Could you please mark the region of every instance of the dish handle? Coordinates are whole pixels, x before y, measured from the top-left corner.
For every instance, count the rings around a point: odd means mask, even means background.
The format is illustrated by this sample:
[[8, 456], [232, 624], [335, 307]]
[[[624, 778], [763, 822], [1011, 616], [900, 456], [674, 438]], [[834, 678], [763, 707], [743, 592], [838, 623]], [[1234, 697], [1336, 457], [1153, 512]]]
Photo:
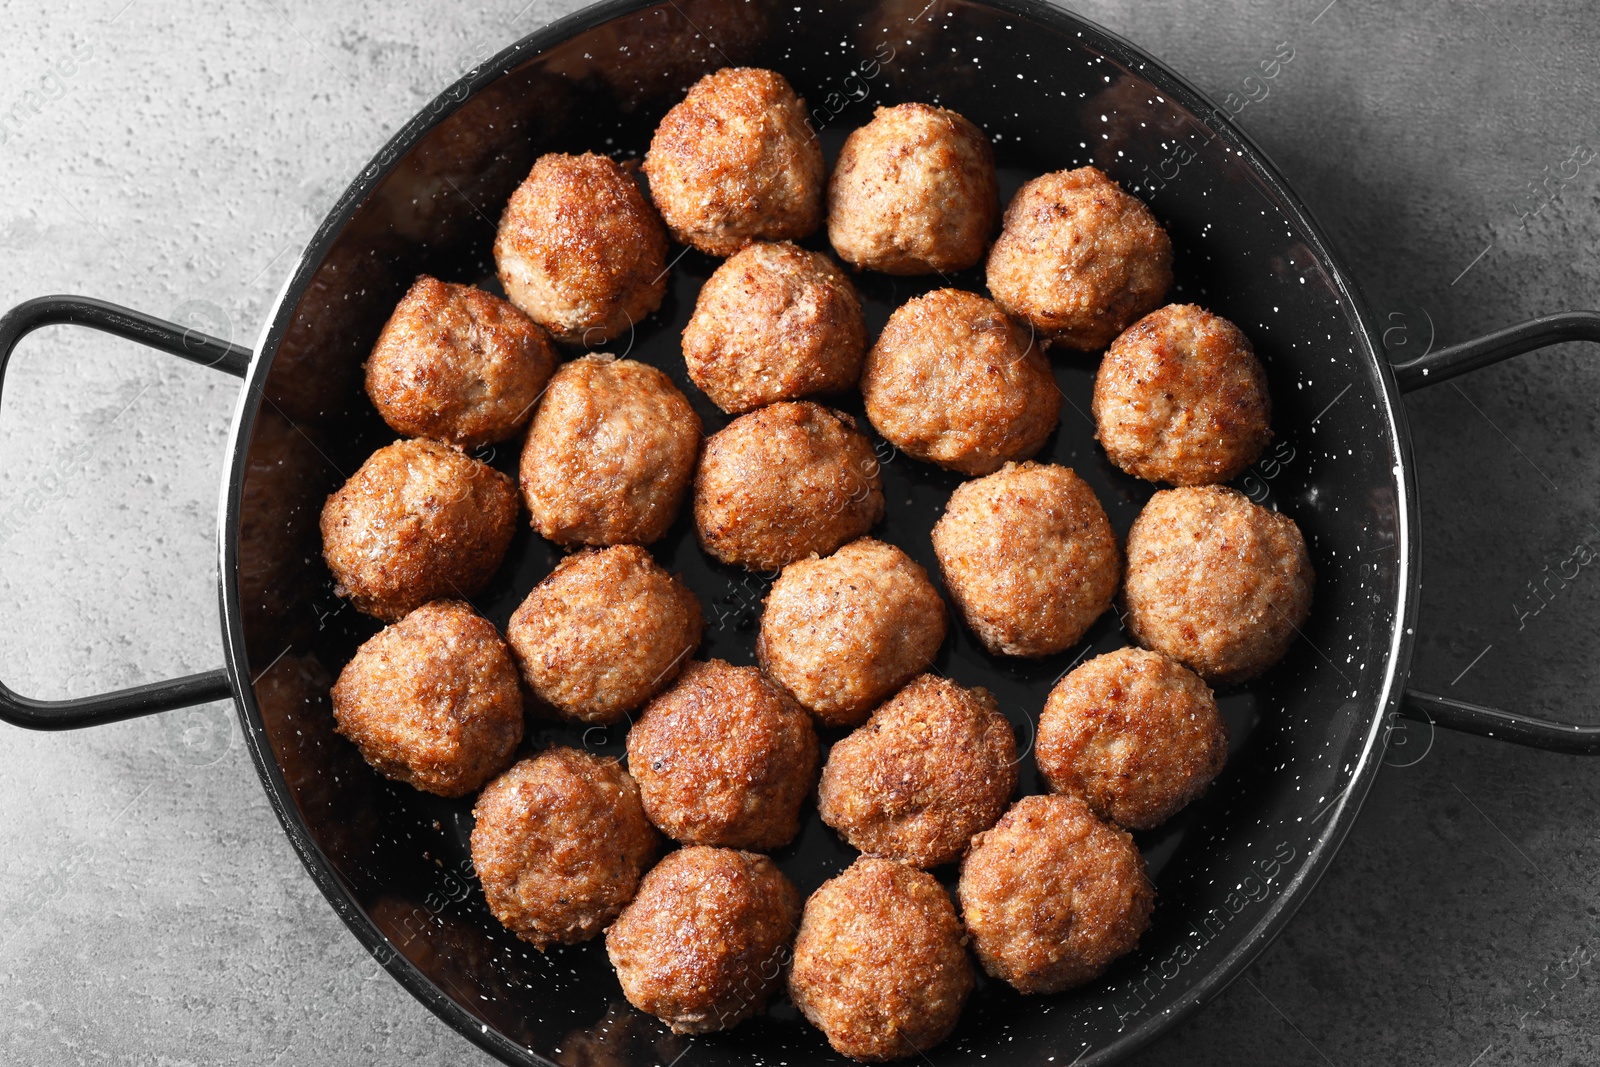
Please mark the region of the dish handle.
[[[1535, 319], [1392, 366], [1400, 390], [1410, 392], [1548, 345], [1575, 340], [1600, 341], [1600, 311], [1575, 311]], [[1399, 712], [1406, 717], [1457, 730], [1537, 748], [1573, 754], [1600, 755], [1600, 726], [1579, 726], [1502, 710], [1407, 688]]]
[[[32, 331], [48, 325], [67, 324], [86, 326], [243, 378], [253, 357], [250, 350], [142, 313], [90, 298], [58, 295], [26, 300], [0, 318], [0, 388], [15, 346]], [[227, 671], [220, 669], [86, 697], [44, 701], [20, 695], [0, 681], [0, 720], [30, 729], [59, 730], [103, 724], [231, 697], [232, 690]]]

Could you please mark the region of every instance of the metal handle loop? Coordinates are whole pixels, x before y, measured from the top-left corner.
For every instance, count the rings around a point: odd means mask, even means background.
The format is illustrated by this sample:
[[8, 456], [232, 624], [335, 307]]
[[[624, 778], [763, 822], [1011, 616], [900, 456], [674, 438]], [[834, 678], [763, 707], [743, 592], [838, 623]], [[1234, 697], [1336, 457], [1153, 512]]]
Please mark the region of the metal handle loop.
[[[248, 349], [117, 305], [89, 298], [57, 295], [37, 298], [18, 305], [0, 319], [0, 387], [15, 347], [27, 334], [47, 325], [70, 324], [85, 326], [146, 345], [190, 361], [243, 378], [253, 355]], [[40, 700], [21, 696], [0, 682], [0, 720], [32, 729], [59, 730], [102, 724], [231, 697], [233, 691], [226, 670], [220, 668], [207, 672], [76, 699]]]

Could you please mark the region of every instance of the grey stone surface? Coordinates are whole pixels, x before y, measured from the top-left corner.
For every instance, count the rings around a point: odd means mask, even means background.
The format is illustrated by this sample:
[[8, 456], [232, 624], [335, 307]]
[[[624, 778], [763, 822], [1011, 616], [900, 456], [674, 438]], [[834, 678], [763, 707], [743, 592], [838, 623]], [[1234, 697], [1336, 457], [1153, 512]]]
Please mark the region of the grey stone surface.
[[[11, 1], [0, 34], [0, 112], [11, 115], [0, 151], [0, 303], [49, 292], [78, 292], [185, 319], [248, 345], [300, 247], [340, 189], [401, 122], [482, 54], [578, 6], [571, 0], [477, 4], [259, 2], [222, 6], [186, 0]], [[225, 706], [64, 735], [0, 732], [0, 1060], [14, 1064], [484, 1063], [488, 1060], [389, 981], [331, 914], [280, 834]], [[1291, 3], [1094, 2], [1083, 12], [1156, 53], [1216, 97], [1240, 89], [1257, 62], [1286, 40], [1297, 56], [1239, 119], [1306, 197], [1407, 353], [1540, 313], [1600, 303], [1600, 159], [1584, 167], [1537, 216], [1528, 191], [1582, 145], [1600, 146], [1600, 23], [1586, 0]], [[1452, 1067], [1600, 1063], [1599, 765], [1411, 727], [1385, 771], [1332, 872], [1282, 938], [1209, 1007], [1135, 1062], [1142, 1064], [1438, 1064]], [[34, 696], [80, 694], [220, 664], [215, 585], [214, 505], [235, 385], [224, 377], [87, 333], [57, 328], [27, 341], [9, 373], [0, 438], [0, 673]], [[1415, 678], [1451, 692], [1593, 722], [1600, 576], [1587, 567], [1534, 615], [1530, 589], [1585, 539], [1600, 547], [1600, 362], [1594, 349], [1568, 345], [1409, 399], [1423, 505], [1425, 586]]]

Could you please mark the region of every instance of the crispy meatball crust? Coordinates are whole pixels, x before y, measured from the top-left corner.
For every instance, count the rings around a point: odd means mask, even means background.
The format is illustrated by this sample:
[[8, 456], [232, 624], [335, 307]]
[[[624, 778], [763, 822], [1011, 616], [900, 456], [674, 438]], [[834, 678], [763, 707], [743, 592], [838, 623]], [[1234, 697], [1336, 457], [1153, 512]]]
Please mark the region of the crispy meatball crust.
[[1082, 794], [1096, 814], [1129, 829], [1154, 829], [1200, 795], [1226, 764], [1229, 736], [1211, 691], [1197, 675], [1162, 654], [1141, 649], [1125, 648], [1091, 659], [1068, 674], [1051, 691], [1039, 722], [1035, 750], [1039, 770], [1052, 791]]
[[1099, 820], [1079, 795], [1057, 794], [1022, 798], [992, 829], [976, 836], [962, 866], [958, 889], [964, 921], [979, 960], [990, 975], [1005, 980], [1023, 993], [1050, 993], [1081, 985], [1098, 976], [1117, 958], [1133, 950], [1148, 925], [1155, 898], [1142, 857], [1129, 834]]
[[927, 868], [956, 860], [966, 848], [973, 834], [990, 827], [1005, 810], [1018, 779], [1016, 745], [1013, 730], [986, 689], [968, 689], [929, 673], [915, 679], [874, 713], [866, 724], [833, 746], [819, 783], [818, 799], [820, 818], [859, 850]]
[[800, 807], [811, 789], [818, 759], [818, 742], [809, 717], [753, 667], [736, 667], [720, 660], [687, 663], [675, 685], [652, 700], [627, 734], [628, 763], [638, 781], [645, 810], [655, 825], [682, 843], [758, 849], [778, 848], [798, 833]]
[[967, 623], [985, 647], [992, 653], [1033, 657], [1049, 655], [1073, 646], [1112, 602], [1120, 578], [1121, 556], [1109, 520], [1090, 487], [1069, 468], [1048, 464], [1024, 463], [958, 486], [932, 532], [932, 543], [947, 585]]
[[859, 379], [865, 348], [865, 330], [860, 300], [850, 280], [826, 257], [785, 242], [750, 244], [722, 264], [701, 288], [692, 318], [683, 333], [682, 348], [691, 379], [724, 411], [738, 414], [778, 401], [845, 391]]
[[601, 724], [614, 722], [670, 684], [701, 639], [704, 621], [698, 599], [680, 580], [657, 565], [647, 550], [631, 544], [567, 556], [529, 595], [511, 616], [506, 635], [525, 679], [537, 697], [571, 720]]
[[947, 609], [924, 569], [898, 547], [866, 537], [845, 545], [829, 557], [800, 560], [785, 567], [767, 597], [757, 644], [757, 658], [767, 676], [827, 726], [858, 726], [874, 706], [932, 663], [947, 633]]
[[777, 866], [764, 854], [692, 845], [668, 854], [644, 879], [635, 898], [606, 933], [606, 949], [629, 1003], [664, 1020], [677, 1034], [702, 1033], [726, 1029], [763, 1010], [771, 993], [781, 984], [801, 909], [798, 892]]
[[428, 601], [445, 597], [470, 597], [482, 589], [497, 570], [514, 533], [518, 506], [511, 478], [453, 448], [424, 438], [397, 441], [374, 452], [342, 487], [327, 499], [320, 520], [324, 559], [337, 582], [335, 592], [350, 599], [358, 609], [385, 621], [395, 621]]
[[821, 1029], [835, 1050], [856, 1060], [879, 1063], [925, 1052], [951, 1034], [975, 981], [964, 945], [964, 932], [946, 891], [930, 874], [891, 860], [862, 855], [840, 875], [822, 885], [806, 902], [796, 940], [788, 990], [794, 1003], [811, 1023]]
[[1092, 166], [1046, 174], [1025, 184], [1007, 207], [1003, 228], [989, 255], [986, 277], [991, 294], [1006, 311], [1031, 323], [1047, 337], [1068, 347], [1089, 351], [1105, 348], [1124, 328], [1157, 307], [1173, 283], [1171, 239], [1146, 206]]
[[1310, 612], [1315, 577], [1300, 530], [1290, 517], [1255, 504], [1233, 488], [1208, 486], [1163, 490], [1153, 495], [1129, 531], [1125, 594], [1128, 628], [1138, 643], [1177, 659], [1214, 685], [1232, 684], [1257, 676], [1283, 658]]
[[385, 776], [441, 796], [456, 797], [472, 793], [507, 766], [523, 732], [522, 698], [514, 664], [495, 627], [459, 601], [436, 601], [420, 607], [366, 641], [346, 665], [330, 693], [338, 731], [355, 744], [368, 763]]
[[425, 275], [418, 278], [386, 323], [366, 365], [366, 392], [388, 425], [400, 434], [433, 438], [468, 450], [510, 438], [525, 424], [557, 361], [543, 330], [510, 304], [471, 286], [450, 284]]
[[684, 396], [660, 369], [635, 361], [593, 354], [563, 365], [551, 380], [533, 420], [520, 459], [520, 483], [535, 531], [555, 543], [601, 545], [654, 542], [663, 536], [676, 517], [691, 478], [702, 432], [700, 420]]
[[872, 121], [848, 135], [828, 185], [828, 236], [839, 256], [851, 265], [901, 276], [966, 269], [980, 262], [999, 215], [994, 156], [987, 136], [967, 119], [952, 111], [915, 102], [877, 110]]
[[867, 357], [860, 384], [868, 418], [879, 433], [906, 454], [965, 474], [988, 475], [1009, 461], [1024, 460], [1036, 454], [1057, 424], [1061, 395], [1041, 346], [992, 302], [970, 293], [944, 288], [912, 300], [896, 309]]
[[704, 76], [689, 91], [686, 98], [667, 112], [653, 136], [643, 167], [654, 202], [675, 239], [710, 255], [729, 256], [751, 240], [803, 238], [820, 225], [825, 164], [821, 146], [808, 124], [805, 104], [781, 75], [766, 69], [729, 67]]
[[595, 937], [632, 901], [642, 876], [656, 856], [661, 839], [644, 814], [637, 785], [616, 760], [598, 757], [568, 747], [555, 747], [518, 763], [483, 790], [474, 809], [476, 824], [471, 835], [471, 855], [491, 912], [508, 928], [541, 951], [553, 943], [574, 944]]
[[1194, 305], [1168, 305], [1145, 316], [1113, 341], [1099, 365], [1092, 402], [1098, 437], [1113, 463], [1132, 476], [1184, 486], [1230, 481], [1257, 460], [1272, 437], [1270, 400], [1265, 373], [1245, 335], [1231, 322]]
[[589, 153], [576, 156], [550, 153], [539, 158], [522, 184], [513, 193], [501, 218], [493, 250], [500, 280], [511, 302], [565, 344], [597, 345], [624, 332], [659, 307], [667, 286], [666, 239], [662, 223], [628, 171], [608, 157]]
[[700, 545], [714, 559], [759, 571], [775, 571], [810, 554], [825, 554], [862, 535], [884, 516], [884, 500], [878, 461], [869, 442], [848, 415], [810, 402], [781, 402], [741, 416], [706, 441], [695, 478], [694, 514]]

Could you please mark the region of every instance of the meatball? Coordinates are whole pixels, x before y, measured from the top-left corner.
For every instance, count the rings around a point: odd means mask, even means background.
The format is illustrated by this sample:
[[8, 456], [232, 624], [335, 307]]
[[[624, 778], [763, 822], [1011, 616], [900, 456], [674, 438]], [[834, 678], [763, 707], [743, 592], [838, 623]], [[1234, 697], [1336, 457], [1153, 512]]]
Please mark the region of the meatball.
[[511, 302], [564, 343], [594, 346], [620, 335], [659, 307], [667, 286], [666, 239], [662, 224], [629, 172], [607, 156], [590, 153], [579, 155], [548, 154], [539, 158], [522, 184], [513, 193], [502, 216], [493, 248], [499, 278]]
[[1129, 531], [1125, 601], [1127, 626], [1138, 643], [1176, 659], [1213, 684], [1230, 684], [1253, 678], [1281, 660], [1310, 613], [1315, 576], [1298, 526], [1287, 516], [1255, 504], [1232, 488], [1206, 485], [1155, 492]]
[[867, 438], [857, 430], [851, 416], [810, 402], [783, 402], [741, 416], [706, 441], [695, 479], [694, 515], [701, 547], [717, 560], [759, 571], [775, 571], [808, 555], [828, 553], [863, 534], [884, 516], [884, 502], [878, 461]]
[[683, 395], [659, 369], [636, 361], [592, 354], [564, 365], [552, 378], [530, 428], [520, 460], [520, 483], [535, 531], [558, 544], [650, 543], [662, 537], [675, 519], [690, 481], [702, 433], [701, 422]]
[[1042, 175], [1024, 185], [1007, 207], [1003, 228], [987, 259], [987, 283], [992, 296], [1006, 311], [1027, 321], [1047, 337], [1072, 348], [1091, 351], [1105, 347], [1126, 327], [1158, 306], [1173, 282], [1171, 240], [1146, 206], [1092, 166]]
[[509, 438], [525, 424], [557, 361], [543, 331], [509, 303], [471, 286], [450, 284], [425, 275], [418, 278], [387, 321], [366, 364], [366, 391], [385, 422], [398, 433], [431, 438], [469, 450]]
[[899, 548], [867, 537], [846, 545], [829, 557], [800, 560], [786, 566], [767, 597], [757, 644], [757, 657], [766, 674], [827, 726], [857, 726], [874, 706], [932, 663], [947, 633], [947, 611], [925, 570]]
[[1168, 305], [1143, 317], [1114, 341], [1099, 365], [1092, 404], [1098, 437], [1112, 462], [1132, 476], [1184, 486], [1226, 482], [1254, 463], [1272, 437], [1270, 400], [1265, 373], [1246, 336], [1233, 324], [1194, 305]]
[[735, 415], [778, 401], [847, 390], [858, 380], [866, 346], [861, 303], [851, 282], [827, 257], [786, 243], [752, 243], [722, 264], [701, 288], [693, 315], [683, 333], [682, 348], [689, 375], [720, 409]]
[[1133, 950], [1148, 925], [1155, 898], [1142, 857], [1129, 834], [1099, 820], [1079, 795], [1057, 794], [1022, 798], [992, 829], [976, 836], [961, 868], [958, 891], [966, 927], [978, 959], [989, 974], [1006, 981], [1025, 994], [1056, 992], [1083, 984], [1101, 974], [1113, 960]]
[[1073, 646], [1110, 606], [1119, 581], [1121, 562], [1117, 541], [1105, 513], [1090, 487], [1069, 468], [1048, 464], [1024, 463], [958, 486], [932, 532], [932, 543], [947, 585], [963, 617], [984, 646], [992, 653], [1031, 657], [1047, 656]]
[[828, 185], [828, 236], [839, 256], [854, 266], [900, 275], [947, 272], [975, 266], [980, 260], [1000, 214], [993, 151], [985, 134], [958, 113], [919, 102], [878, 109], [870, 123], [853, 131], [844, 144]]
[[1041, 346], [988, 299], [952, 289], [942, 289], [912, 300], [895, 310], [866, 360], [860, 384], [868, 418], [881, 435], [910, 456], [967, 474], [989, 474], [1009, 461], [1028, 459], [1037, 453], [1057, 424], [1061, 395]]
[[471, 855], [492, 914], [516, 934], [542, 951], [552, 943], [574, 944], [597, 936], [634, 897], [641, 878], [658, 852], [661, 839], [644, 814], [637, 785], [616, 760], [597, 757], [569, 747], [555, 747], [518, 763], [483, 790], [474, 808], [475, 826], [471, 835]]
[[564, 559], [529, 595], [511, 616], [506, 635], [527, 683], [537, 697], [571, 720], [602, 724], [616, 721], [671, 683], [702, 637], [703, 618], [699, 602], [680, 580], [659, 567], [646, 549], [631, 544], [580, 553]]
[[951, 862], [963, 854], [973, 834], [990, 827], [1005, 809], [1018, 780], [1016, 743], [1012, 729], [987, 689], [967, 689], [942, 677], [924, 673], [875, 711], [866, 724], [833, 746], [819, 783], [818, 802], [821, 818], [857, 849], [925, 868]]
[[891, 860], [862, 855], [840, 875], [821, 885], [805, 904], [795, 945], [788, 990], [794, 1003], [811, 1023], [821, 1029], [835, 1050], [859, 1061], [882, 1062], [923, 1053], [950, 1035], [975, 982], [962, 927], [946, 891], [931, 875]]
[[1222, 769], [1228, 754], [1228, 732], [1210, 689], [1198, 676], [1166, 656], [1141, 649], [1125, 648], [1089, 660], [1062, 679], [1049, 694], [1037, 729], [1036, 756], [1041, 775], [1052, 790], [1083, 795], [1096, 814], [1129, 829], [1153, 829], [1200, 795]]
[[751, 240], [801, 238], [813, 233], [820, 223], [825, 165], [821, 147], [807, 121], [805, 104], [781, 75], [765, 69], [728, 67], [702, 77], [663, 118], [652, 139], [643, 167], [653, 199], [675, 240], [711, 255], [729, 256]]
[[751, 667], [736, 667], [720, 660], [688, 663], [675, 685], [651, 701], [627, 735], [628, 758], [650, 819], [668, 835], [684, 843], [760, 849], [776, 848], [790, 841], [799, 830], [799, 809], [811, 789], [818, 759], [818, 743], [809, 716]]
[[363, 643], [342, 671], [330, 694], [338, 731], [355, 744], [368, 763], [385, 776], [441, 796], [458, 797], [475, 791], [508, 765], [523, 733], [522, 699], [514, 662], [494, 626], [459, 601], [436, 601], [420, 607]]
[[664, 1020], [676, 1033], [702, 1033], [726, 1029], [763, 1010], [769, 996], [781, 983], [800, 910], [800, 897], [791, 882], [767, 856], [733, 849], [692, 846], [670, 853], [645, 877], [634, 900], [606, 932], [606, 948], [626, 997], [632, 1005]]
[[395, 621], [428, 601], [444, 597], [467, 598], [482, 590], [499, 567], [514, 532], [517, 506], [515, 486], [509, 477], [453, 448], [425, 439], [400, 440], [375, 451], [343, 486], [328, 498], [320, 518], [324, 558], [336, 581], [335, 593], [349, 598], [358, 609], [385, 621]]

